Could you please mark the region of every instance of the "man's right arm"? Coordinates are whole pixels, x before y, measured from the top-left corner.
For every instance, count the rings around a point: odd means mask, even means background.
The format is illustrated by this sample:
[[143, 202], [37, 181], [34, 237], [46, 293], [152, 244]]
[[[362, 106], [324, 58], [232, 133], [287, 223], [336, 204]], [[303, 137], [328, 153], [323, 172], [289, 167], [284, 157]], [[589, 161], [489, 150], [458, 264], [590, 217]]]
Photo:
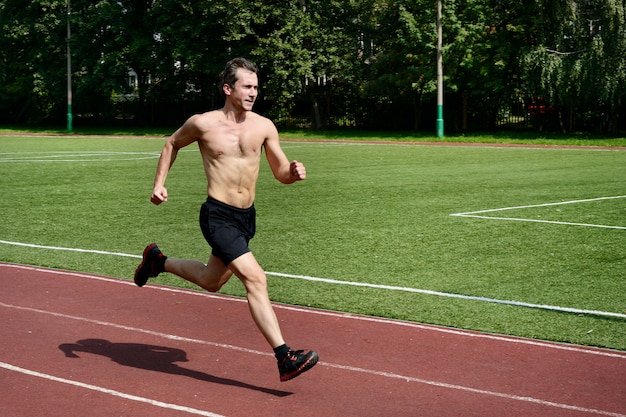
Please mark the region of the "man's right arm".
[[188, 145], [198, 139], [199, 135], [197, 125], [197, 119], [200, 115], [196, 115], [189, 118], [184, 125], [171, 135], [166, 142], [162, 150], [157, 167], [151, 199], [152, 204], [158, 205], [168, 200], [167, 190], [165, 187], [165, 181], [171, 167], [176, 159], [179, 149]]

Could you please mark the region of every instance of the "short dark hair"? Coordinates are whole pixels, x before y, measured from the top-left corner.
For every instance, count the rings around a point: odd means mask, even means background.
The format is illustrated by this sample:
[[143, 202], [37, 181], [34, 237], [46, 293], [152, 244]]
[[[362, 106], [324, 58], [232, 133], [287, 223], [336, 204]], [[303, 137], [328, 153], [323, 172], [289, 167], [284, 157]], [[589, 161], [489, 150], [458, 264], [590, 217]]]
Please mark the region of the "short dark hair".
[[220, 80], [219, 89], [221, 95], [224, 96], [223, 86], [227, 84], [232, 87], [236, 83], [237, 79], [237, 70], [241, 68], [254, 72], [256, 74], [258, 74], [259, 70], [258, 66], [253, 62], [245, 58], [238, 57], [228, 61], [224, 69], [220, 72], [219, 76]]

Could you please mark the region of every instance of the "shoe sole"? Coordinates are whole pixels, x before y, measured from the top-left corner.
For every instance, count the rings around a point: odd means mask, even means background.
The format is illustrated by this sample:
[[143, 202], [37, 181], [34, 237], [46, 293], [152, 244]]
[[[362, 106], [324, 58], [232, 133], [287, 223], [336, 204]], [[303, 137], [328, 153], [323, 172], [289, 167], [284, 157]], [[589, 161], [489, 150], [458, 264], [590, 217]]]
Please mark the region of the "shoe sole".
[[141, 287], [145, 285], [150, 277], [149, 275], [144, 278], [146, 279], [140, 279], [139, 280], [138, 275], [140, 271], [145, 265], [147, 258], [148, 253], [155, 247], [157, 247], [157, 243], [152, 243], [145, 248], [142, 257], [142, 261], [137, 268], [134, 275], [134, 281], [137, 286]]
[[290, 380], [296, 377], [310, 369], [318, 363], [319, 357], [316, 352], [312, 352], [311, 357], [303, 364], [296, 370], [289, 374], [281, 376], [280, 379], [283, 382]]

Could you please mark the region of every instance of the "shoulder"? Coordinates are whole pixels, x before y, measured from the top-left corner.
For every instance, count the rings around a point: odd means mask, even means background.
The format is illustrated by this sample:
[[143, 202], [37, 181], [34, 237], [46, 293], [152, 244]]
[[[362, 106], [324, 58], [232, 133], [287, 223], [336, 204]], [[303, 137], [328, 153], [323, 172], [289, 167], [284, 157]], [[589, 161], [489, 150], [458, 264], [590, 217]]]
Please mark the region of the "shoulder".
[[223, 114], [217, 110], [213, 110], [207, 112], [195, 114], [187, 119], [186, 124], [199, 127], [208, 124], [218, 121]]
[[196, 114], [189, 117], [179, 129], [168, 139], [173, 142], [178, 147], [183, 147], [201, 138], [206, 130], [210, 129], [210, 126], [215, 125], [216, 116], [213, 111], [204, 113]]
[[215, 127], [219, 125], [220, 121], [221, 112], [214, 110], [208, 112], [195, 114], [189, 117], [182, 126], [180, 130], [187, 135], [191, 135], [197, 138], [201, 137], [206, 132], [215, 129]]
[[250, 121], [254, 121], [256, 123], [261, 123], [265, 124], [270, 123], [268, 124], [273, 124], [273, 122], [268, 118], [259, 114], [253, 111], [249, 111], [246, 116]]
[[254, 112], [249, 112], [248, 115], [250, 121], [254, 124], [255, 128], [264, 133], [266, 137], [273, 136], [278, 134], [277, 129], [275, 125], [272, 120], [266, 117]]

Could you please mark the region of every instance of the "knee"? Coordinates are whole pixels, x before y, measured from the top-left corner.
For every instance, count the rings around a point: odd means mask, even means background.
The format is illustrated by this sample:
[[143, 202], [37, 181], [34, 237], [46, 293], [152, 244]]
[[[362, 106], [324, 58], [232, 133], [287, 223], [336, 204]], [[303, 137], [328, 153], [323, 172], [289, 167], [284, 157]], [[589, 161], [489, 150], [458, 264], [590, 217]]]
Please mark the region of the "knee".
[[244, 285], [246, 288], [247, 292], [267, 292], [267, 279], [265, 274], [261, 271], [262, 272], [247, 277], [243, 280]]
[[228, 271], [220, 276], [215, 277], [208, 268], [205, 268], [203, 276], [201, 280], [200, 286], [209, 292], [214, 293], [219, 291], [226, 283], [230, 278], [232, 274], [230, 271]]

